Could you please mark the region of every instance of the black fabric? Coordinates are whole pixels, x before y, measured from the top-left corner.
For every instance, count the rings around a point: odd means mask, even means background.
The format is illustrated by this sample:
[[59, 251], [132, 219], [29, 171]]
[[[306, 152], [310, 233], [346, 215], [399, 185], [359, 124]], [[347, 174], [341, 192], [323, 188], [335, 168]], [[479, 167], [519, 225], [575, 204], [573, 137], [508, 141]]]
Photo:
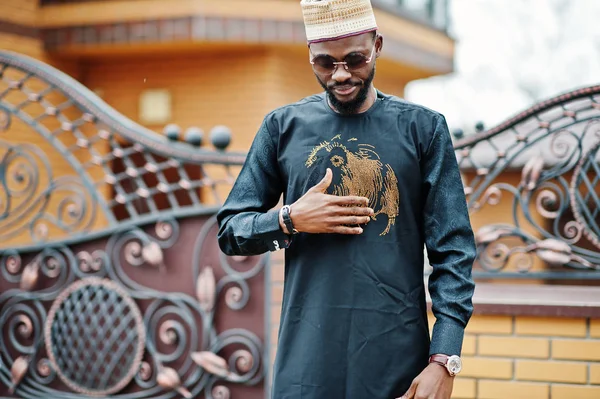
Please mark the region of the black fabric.
[[[255, 138], [246, 162], [227, 200], [218, 215], [220, 248], [227, 254], [258, 254], [285, 247], [285, 285], [272, 393], [275, 399], [386, 399], [399, 397], [427, 364], [428, 355], [433, 353], [460, 354], [465, 327], [472, 313], [473, 284], [471, 270], [476, 251], [461, 180], [448, 128], [442, 114], [379, 92], [374, 105], [364, 114], [348, 116], [338, 115], [328, 107], [324, 93], [278, 109], [267, 115]], [[274, 207], [283, 193], [284, 204], [291, 204], [322, 179], [328, 166], [334, 173], [329, 193], [339, 195], [360, 195], [368, 197], [376, 215], [364, 228], [363, 234], [355, 236], [299, 233], [291, 238], [281, 232]], [[436, 321], [430, 343], [424, 279], [424, 246], [434, 270], [428, 282]]]

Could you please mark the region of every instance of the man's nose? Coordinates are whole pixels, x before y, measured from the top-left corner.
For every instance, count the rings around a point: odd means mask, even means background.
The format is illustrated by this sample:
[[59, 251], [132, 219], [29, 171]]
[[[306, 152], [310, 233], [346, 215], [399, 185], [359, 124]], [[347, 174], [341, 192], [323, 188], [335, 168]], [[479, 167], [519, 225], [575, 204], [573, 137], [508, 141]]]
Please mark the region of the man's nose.
[[334, 72], [331, 78], [337, 82], [344, 82], [348, 80], [351, 76], [351, 75], [346, 69], [344, 65], [337, 65], [337, 67], [334, 71]]

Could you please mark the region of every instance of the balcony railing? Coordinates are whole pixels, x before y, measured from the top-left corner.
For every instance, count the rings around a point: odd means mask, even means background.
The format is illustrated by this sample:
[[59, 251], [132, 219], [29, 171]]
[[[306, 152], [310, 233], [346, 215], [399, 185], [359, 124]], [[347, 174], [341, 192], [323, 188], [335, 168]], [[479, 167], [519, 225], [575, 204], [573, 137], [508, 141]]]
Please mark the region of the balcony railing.
[[448, 27], [448, 16], [449, 0], [371, 0], [373, 5], [378, 8], [408, 19], [418, 22], [427, 26], [441, 31], [446, 32]]

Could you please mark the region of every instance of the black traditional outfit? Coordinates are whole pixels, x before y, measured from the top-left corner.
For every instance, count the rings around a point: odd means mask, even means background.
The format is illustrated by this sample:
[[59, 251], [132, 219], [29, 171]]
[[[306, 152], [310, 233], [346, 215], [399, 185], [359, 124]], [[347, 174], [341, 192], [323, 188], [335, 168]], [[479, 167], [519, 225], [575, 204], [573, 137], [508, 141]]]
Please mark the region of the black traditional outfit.
[[[285, 248], [285, 281], [272, 398], [278, 399], [387, 399], [399, 397], [407, 390], [411, 382], [427, 365], [429, 354], [460, 355], [465, 327], [472, 313], [473, 284], [471, 271], [476, 251], [459, 170], [445, 118], [439, 113], [378, 92], [376, 101], [367, 112], [350, 116], [337, 114], [328, 106], [325, 94], [315, 95], [278, 109], [266, 116], [249, 151], [247, 159], [218, 217], [220, 227], [218, 238], [221, 250], [230, 255], [254, 255]], [[271, 210], [278, 202], [282, 193], [285, 205], [293, 203], [324, 177], [327, 167], [333, 170], [333, 180], [327, 192], [337, 195], [357, 195], [367, 197], [376, 214], [359, 235], [309, 234], [286, 235], [280, 228], [277, 211]], [[430, 342], [424, 279], [424, 244], [433, 270], [428, 281], [436, 321]]]

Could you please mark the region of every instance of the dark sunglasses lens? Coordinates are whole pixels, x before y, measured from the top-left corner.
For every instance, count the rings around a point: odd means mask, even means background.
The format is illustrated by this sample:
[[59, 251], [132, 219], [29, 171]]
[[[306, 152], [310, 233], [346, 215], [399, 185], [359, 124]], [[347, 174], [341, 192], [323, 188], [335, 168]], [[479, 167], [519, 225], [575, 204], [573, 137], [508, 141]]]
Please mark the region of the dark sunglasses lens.
[[334, 68], [334, 64], [332, 59], [327, 57], [318, 57], [314, 59], [314, 66], [316, 71], [322, 73], [327, 73], [331, 72]]
[[349, 55], [345, 60], [347, 64], [348, 68], [356, 70], [359, 69], [363, 67], [367, 64], [367, 60], [368, 59], [361, 55], [356, 54], [358, 55]]

